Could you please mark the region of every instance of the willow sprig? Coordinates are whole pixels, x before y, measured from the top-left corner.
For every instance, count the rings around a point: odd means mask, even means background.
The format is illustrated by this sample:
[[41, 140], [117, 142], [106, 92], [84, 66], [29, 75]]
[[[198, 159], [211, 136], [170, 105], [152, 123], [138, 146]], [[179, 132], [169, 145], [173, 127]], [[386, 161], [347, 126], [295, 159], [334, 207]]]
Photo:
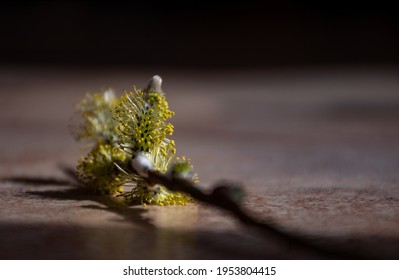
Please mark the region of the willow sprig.
[[[94, 191], [104, 194], [122, 194], [129, 202], [146, 204], [167, 205], [179, 204], [184, 205], [192, 200], [188, 195], [171, 191], [159, 184], [152, 184], [141, 175], [138, 171], [136, 162], [141, 159], [149, 164], [152, 169], [162, 173], [174, 174], [197, 184], [198, 179], [189, 160], [184, 157], [178, 158], [176, 154], [175, 142], [169, 138], [173, 133], [174, 126], [168, 121], [174, 114], [170, 109], [161, 87], [162, 79], [158, 76], [154, 76], [144, 90], [134, 88], [134, 91], [125, 91], [119, 100], [110, 91], [94, 94], [87, 94], [77, 106], [77, 110], [81, 118], [81, 122], [73, 129], [73, 133], [78, 140], [90, 139], [94, 144], [90, 152], [79, 160], [77, 168], [77, 173], [80, 179]], [[131, 191], [126, 192], [122, 189], [126, 185], [132, 185]]]

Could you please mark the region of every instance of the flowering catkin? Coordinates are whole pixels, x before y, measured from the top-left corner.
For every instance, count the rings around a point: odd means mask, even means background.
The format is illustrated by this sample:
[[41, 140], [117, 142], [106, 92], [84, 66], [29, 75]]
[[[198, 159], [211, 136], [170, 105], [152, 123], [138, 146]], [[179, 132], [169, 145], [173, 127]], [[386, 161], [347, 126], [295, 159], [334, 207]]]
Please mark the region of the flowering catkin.
[[169, 108], [165, 97], [161, 89], [161, 80], [160, 76], [154, 76], [144, 90], [136, 89], [130, 92], [124, 92], [120, 99], [116, 98], [114, 94], [108, 90], [101, 93], [87, 94], [77, 106], [77, 112], [80, 117], [80, 123], [73, 127], [72, 132], [78, 140], [90, 139], [93, 146], [90, 152], [79, 160], [77, 168], [77, 173], [81, 181], [95, 192], [103, 194], [117, 194], [123, 192], [123, 185], [132, 185], [132, 191], [122, 193], [129, 202], [135, 203], [165, 205], [178, 204], [185, 204], [192, 200], [187, 195], [170, 191], [163, 186], [157, 185], [150, 185], [144, 178], [140, 164], [146, 163], [145, 169], [151, 168], [167, 175], [180, 177], [196, 184], [198, 180], [190, 162], [184, 157], [176, 158], [175, 142], [168, 137], [172, 136], [174, 127], [168, 121], [174, 114]]

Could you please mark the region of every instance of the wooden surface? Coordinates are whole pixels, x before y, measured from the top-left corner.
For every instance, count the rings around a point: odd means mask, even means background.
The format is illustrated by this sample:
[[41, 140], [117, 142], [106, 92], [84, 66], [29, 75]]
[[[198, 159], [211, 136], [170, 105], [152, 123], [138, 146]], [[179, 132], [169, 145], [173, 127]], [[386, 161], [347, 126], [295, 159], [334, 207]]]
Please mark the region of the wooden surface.
[[203, 185], [208, 186], [222, 178], [244, 183], [247, 195], [243, 205], [253, 217], [265, 221], [272, 219], [281, 229], [307, 237], [315, 244], [341, 252], [344, 259], [351, 252], [362, 258], [399, 259], [399, 70], [394, 68], [357, 68], [353, 67], [256, 71], [179, 71], [171, 69], [83, 69], [13, 68], [1, 67], [0, 72], [0, 219], [0, 258], [5, 259], [295, 259], [324, 259], [327, 255], [277, 243], [271, 238], [244, 226], [225, 212], [197, 203], [182, 207], [122, 206], [112, 197], [90, 195], [70, 185], [65, 168], [73, 168], [82, 152], [82, 144], [74, 142], [67, 129], [74, 105], [85, 92], [110, 86], [119, 91], [143, 86], [154, 73], [162, 76], [169, 105], [176, 114], [172, 121], [175, 126], [175, 138], [178, 154], [190, 157]]

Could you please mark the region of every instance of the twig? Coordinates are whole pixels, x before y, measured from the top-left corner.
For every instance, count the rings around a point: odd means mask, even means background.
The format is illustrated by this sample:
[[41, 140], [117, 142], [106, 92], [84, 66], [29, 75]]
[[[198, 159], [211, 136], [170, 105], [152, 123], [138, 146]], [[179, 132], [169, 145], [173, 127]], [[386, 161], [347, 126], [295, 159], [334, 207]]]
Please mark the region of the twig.
[[363, 257], [346, 252], [338, 252], [331, 248], [323, 248], [312, 243], [308, 240], [297, 235], [283, 231], [277, 228], [272, 222], [264, 223], [255, 220], [246, 213], [234, 199], [232, 195], [232, 186], [225, 184], [215, 186], [212, 192], [209, 194], [202, 192], [198, 186], [194, 186], [191, 182], [177, 177], [169, 176], [154, 170], [148, 170], [147, 176], [146, 180], [151, 184], [160, 184], [172, 191], [183, 192], [188, 194], [193, 198], [197, 200], [228, 211], [246, 225], [253, 227], [272, 238], [285, 244], [291, 249], [295, 247], [299, 249], [311, 250], [324, 256], [321, 257], [326, 257], [332, 259], [360, 259]]

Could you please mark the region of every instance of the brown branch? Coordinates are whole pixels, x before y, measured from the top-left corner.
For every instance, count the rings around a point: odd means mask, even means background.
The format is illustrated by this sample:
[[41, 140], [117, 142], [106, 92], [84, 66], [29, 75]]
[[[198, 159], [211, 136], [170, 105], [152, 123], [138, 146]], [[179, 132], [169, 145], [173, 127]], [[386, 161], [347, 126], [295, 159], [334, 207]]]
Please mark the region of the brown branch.
[[318, 254], [322, 254], [321, 258], [338, 259], [361, 259], [365, 257], [346, 252], [338, 252], [330, 246], [326, 248], [318, 246], [310, 242], [310, 240], [295, 234], [286, 232], [281, 230], [272, 222], [264, 223], [257, 221], [248, 215], [241, 207], [237, 201], [233, 198], [232, 191], [233, 187], [227, 183], [215, 186], [212, 192], [209, 194], [202, 192], [198, 186], [195, 186], [189, 181], [175, 177], [167, 176], [155, 170], [149, 170], [147, 180], [151, 184], [160, 184], [172, 191], [182, 192], [188, 194], [193, 198], [201, 202], [204, 202], [213, 206], [227, 211], [246, 225], [253, 227], [259, 230], [276, 241], [286, 245], [288, 249], [299, 249], [310, 250]]

